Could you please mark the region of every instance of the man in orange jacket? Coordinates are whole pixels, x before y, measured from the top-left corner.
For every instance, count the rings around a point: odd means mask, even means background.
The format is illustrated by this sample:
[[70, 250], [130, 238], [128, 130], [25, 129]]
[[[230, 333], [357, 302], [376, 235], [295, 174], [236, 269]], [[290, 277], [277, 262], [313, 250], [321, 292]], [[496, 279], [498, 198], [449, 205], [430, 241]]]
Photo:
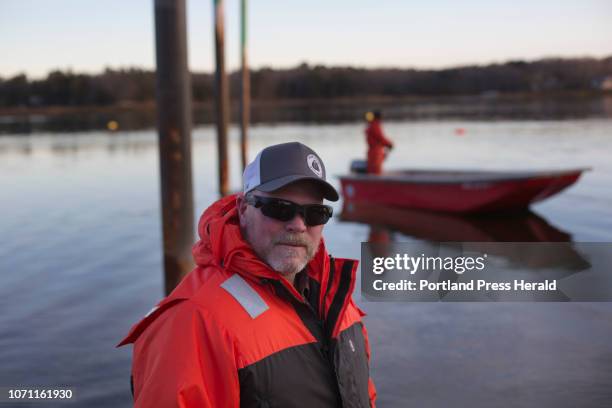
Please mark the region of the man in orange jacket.
[[391, 149], [393, 148], [393, 144], [390, 140], [386, 138], [382, 130], [381, 123], [382, 115], [380, 111], [375, 111], [366, 113], [366, 119], [368, 122], [368, 126], [366, 129], [366, 137], [368, 146], [367, 161], [367, 172], [373, 174], [382, 174], [382, 164], [386, 155], [386, 148]]
[[362, 321], [364, 314], [352, 300], [357, 264], [354, 260], [333, 258], [327, 252], [322, 235], [323, 226], [332, 215], [332, 208], [323, 204], [323, 198], [336, 202], [339, 194], [326, 180], [325, 167], [317, 154], [305, 145], [296, 142], [271, 146], [263, 150], [244, 171], [244, 192], [215, 201], [202, 215], [198, 228], [200, 239], [192, 249], [197, 267], [139, 323], [134, 326], [120, 345], [133, 343], [132, 381], [135, 407], [375, 407], [375, 388], [369, 377], [369, 346], [367, 333]]

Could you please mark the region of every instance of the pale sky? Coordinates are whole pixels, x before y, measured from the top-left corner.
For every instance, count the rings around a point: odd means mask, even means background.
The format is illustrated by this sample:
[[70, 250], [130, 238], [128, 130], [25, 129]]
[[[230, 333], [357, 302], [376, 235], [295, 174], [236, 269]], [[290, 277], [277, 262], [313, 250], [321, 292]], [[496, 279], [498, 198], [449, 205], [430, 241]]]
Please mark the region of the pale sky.
[[[296, 66], [300, 63], [367, 67], [436, 68], [472, 64], [484, 64], [519, 59], [530, 60], [553, 56], [570, 57], [590, 56], [599, 57], [612, 55], [612, 0], [522, 0], [506, 1], [484, 0], [284, 0], [250, 0], [249, 5], [249, 56], [252, 68]], [[0, 0], [0, 76], [7, 78], [21, 71], [32, 77], [40, 77], [57, 68], [90, 73], [99, 72], [105, 67], [137, 67], [153, 69], [155, 62], [153, 0]], [[191, 71], [213, 71], [214, 64], [212, 0], [188, 0], [188, 23], [189, 63]], [[239, 67], [239, 0], [226, 0], [226, 57], [229, 70]]]

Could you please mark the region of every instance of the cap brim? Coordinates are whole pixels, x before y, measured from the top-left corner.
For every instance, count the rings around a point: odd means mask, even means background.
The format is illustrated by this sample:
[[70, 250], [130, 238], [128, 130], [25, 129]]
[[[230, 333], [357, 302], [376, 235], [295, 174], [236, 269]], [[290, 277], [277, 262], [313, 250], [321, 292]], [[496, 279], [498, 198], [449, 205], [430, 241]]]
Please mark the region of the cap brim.
[[265, 192], [272, 192], [297, 181], [308, 180], [316, 182], [321, 186], [324, 198], [330, 201], [338, 201], [339, 197], [338, 193], [334, 187], [326, 181], [316, 177], [302, 176], [296, 175], [287, 176], [278, 178], [262, 184], [254, 188], [257, 190]]

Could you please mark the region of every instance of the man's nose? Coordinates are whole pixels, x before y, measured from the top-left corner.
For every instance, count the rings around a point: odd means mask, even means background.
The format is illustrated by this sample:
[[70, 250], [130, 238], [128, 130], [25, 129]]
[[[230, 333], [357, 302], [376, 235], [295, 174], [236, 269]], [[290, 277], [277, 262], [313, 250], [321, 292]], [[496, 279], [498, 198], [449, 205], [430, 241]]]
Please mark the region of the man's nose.
[[287, 221], [285, 226], [288, 231], [297, 232], [305, 232], [307, 228], [303, 215], [298, 213], [291, 220]]

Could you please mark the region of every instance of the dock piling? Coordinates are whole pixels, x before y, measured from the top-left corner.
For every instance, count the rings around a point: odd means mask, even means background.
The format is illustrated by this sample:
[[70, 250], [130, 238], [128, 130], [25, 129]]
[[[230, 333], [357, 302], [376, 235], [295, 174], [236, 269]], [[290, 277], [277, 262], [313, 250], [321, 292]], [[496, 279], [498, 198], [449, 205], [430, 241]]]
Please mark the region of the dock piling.
[[191, 251], [194, 237], [194, 218], [191, 165], [191, 128], [192, 124], [190, 75], [188, 70], [187, 55], [186, 11], [185, 0], [155, 0], [156, 76], [157, 121], [159, 142], [163, 236], [163, 255], [165, 290], [168, 295], [180, 281], [193, 267]]
[[229, 193], [228, 178], [228, 158], [227, 131], [229, 119], [229, 93], [228, 82], [225, 67], [224, 15], [224, 0], [214, 0], [215, 40], [216, 68], [215, 76], [216, 110], [218, 157], [218, 169], [219, 191], [220, 195], [224, 196]]
[[248, 148], [248, 129], [250, 118], [250, 80], [248, 60], [247, 35], [247, 0], [241, 0], [241, 85], [241, 103], [240, 107], [241, 123], [241, 157], [242, 169], [244, 169], [248, 163], [248, 158], [247, 154]]

